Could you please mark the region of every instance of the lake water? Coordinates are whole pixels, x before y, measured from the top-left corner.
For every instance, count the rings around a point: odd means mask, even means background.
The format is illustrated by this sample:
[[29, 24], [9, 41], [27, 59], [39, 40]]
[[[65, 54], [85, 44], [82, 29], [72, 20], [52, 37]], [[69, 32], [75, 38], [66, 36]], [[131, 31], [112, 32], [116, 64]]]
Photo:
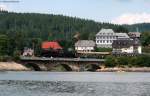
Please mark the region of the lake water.
[[0, 96], [150, 96], [150, 73], [126, 73], [128, 72], [122, 73], [113, 73], [109, 72], [104, 73], [94, 72], [95, 73], [89, 72], [0, 72]]

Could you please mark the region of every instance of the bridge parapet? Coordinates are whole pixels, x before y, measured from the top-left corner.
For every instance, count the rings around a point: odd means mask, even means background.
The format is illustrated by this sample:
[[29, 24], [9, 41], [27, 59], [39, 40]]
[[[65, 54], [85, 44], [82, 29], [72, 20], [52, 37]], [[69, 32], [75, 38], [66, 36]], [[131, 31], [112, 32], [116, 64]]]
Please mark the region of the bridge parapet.
[[20, 57], [20, 59], [26, 61], [24, 60], [35, 61], [65, 61], [78, 62], [78, 61], [83, 62], [105, 62], [105, 59], [100, 59], [86, 58], [53, 58], [39, 57], [22, 57], [24, 56]]

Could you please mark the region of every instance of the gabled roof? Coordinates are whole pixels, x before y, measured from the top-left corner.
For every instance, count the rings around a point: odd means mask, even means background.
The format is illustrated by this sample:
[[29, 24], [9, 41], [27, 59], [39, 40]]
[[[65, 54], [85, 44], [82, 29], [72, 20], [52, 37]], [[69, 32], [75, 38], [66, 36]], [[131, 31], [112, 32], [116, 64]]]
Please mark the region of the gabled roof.
[[[102, 28], [96, 35], [103, 35], [104, 32], [104, 34], [107, 33], [113, 33], [115, 32], [111, 29], [106, 29]], [[105, 34], [108, 35], [112, 35], [110, 34]]]
[[117, 39], [129, 39], [130, 38], [127, 33], [116, 33]]
[[42, 49], [53, 49], [57, 50], [58, 49], [62, 49], [62, 48], [59, 44], [58, 42], [52, 42], [46, 41], [42, 43]]
[[92, 40], [80, 40], [76, 42], [75, 45], [77, 47], [94, 47], [95, 46], [95, 42]]

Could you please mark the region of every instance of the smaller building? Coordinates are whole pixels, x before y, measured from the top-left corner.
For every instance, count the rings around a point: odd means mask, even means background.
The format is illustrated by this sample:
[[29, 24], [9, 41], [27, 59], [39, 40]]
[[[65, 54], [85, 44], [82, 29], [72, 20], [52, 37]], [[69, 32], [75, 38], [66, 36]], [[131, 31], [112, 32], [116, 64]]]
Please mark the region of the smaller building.
[[130, 38], [134, 39], [135, 38], [140, 38], [141, 37], [141, 33], [139, 32], [129, 32], [128, 34]]
[[113, 45], [112, 43], [113, 48], [113, 52], [114, 54], [127, 53], [133, 53], [133, 40], [127, 39], [119, 39], [121, 40], [117, 39], [119, 40], [114, 40]]
[[113, 47], [113, 52], [111, 53], [116, 54], [141, 54], [142, 52], [142, 48], [139, 40], [137, 39], [138, 40], [128, 39], [117, 39], [116, 41], [115, 39], [112, 45]]
[[24, 50], [24, 51], [22, 55], [25, 56], [34, 56], [34, 50], [30, 48], [25, 47]]
[[92, 40], [80, 40], [76, 42], [75, 45], [75, 50], [78, 52], [89, 52], [94, 51], [95, 46], [95, 42]]
[[42, 49], [41, 56], [46, 57], [61, 57], [62, 55], [63, 50], [61, 49], [63, 49], [59, 44], [58, 42], [52, 41], [46, 41], [42, 43], [41, 47]]

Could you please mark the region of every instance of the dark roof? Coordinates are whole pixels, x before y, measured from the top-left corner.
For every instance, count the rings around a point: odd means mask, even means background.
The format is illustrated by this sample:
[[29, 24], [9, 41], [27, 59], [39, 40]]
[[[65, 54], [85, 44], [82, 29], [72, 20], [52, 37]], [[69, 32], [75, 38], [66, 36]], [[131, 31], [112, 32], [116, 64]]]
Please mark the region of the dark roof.
[[59, 44], [58, 42], [50, 42], [46, 41], [42, 43], [42, 49], [53, 49], [57, 50], [58, 49], [62, 49], [62, 48]]

